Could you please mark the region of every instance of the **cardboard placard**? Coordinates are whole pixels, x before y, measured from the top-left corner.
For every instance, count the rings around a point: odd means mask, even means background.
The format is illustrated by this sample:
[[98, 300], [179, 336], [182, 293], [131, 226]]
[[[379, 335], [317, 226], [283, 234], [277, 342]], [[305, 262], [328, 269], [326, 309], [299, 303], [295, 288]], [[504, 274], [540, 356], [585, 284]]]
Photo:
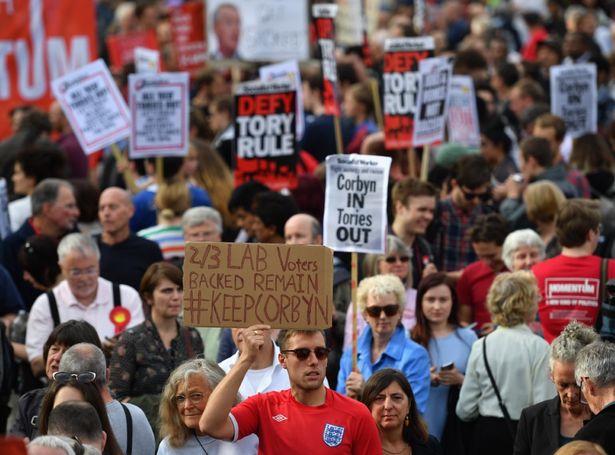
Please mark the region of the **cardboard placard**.
[[131, 124], [128, 109], [108, 69], [103, 60], [99, 59], [94, 62], [52, 81], [52, 91], [62, 108], [84, 152], [90, 154], [129, 136]]
[[326, 158], [326, 183], [323, 244], [337, 251], [368, 253], [380, 254], [384, 253], [387, 221], [386, 211], [387, 191], [391, 161], [391, 157], [351, 154], [353, 155], [331, 155]]
[[432, 37], [422, 37], [418, 38], [408, 38], [386, 39], [385, 44], [384, 71], [383, 78], [383, 106], [385, 145], [387, 149], [398, 149], [412, 147], [412, 141], [418, 84], [418, 68], [419, 62], [433, 55], [435, 44]]
[[337, 71], [335, 55], [335, 18], [337, 11], [337, 5], [329, 4], [317, 4], [312, 6], [312, 12], [318, 45], [320, 54], [323, 82], [323, 101], [325, 114], [337, 116], [341, 116], [337, 83]]
[[160, 73], [154, 74], [142, 73], [129, 75], [129, 92], [130, 108], [133, 122], [130, 138], [130, 159], [152, 156], [187, 156], [189, 144], [189, 73]]
[[192, 2], [170, 9], [170, 21], [173, 40], [176, 53], [177, 63], [179, 70], [194, 73], [201, 69], [207, 60], [207, 45], [205, 31], [205, 14], [203, 2]]
[[111, 35], [106, 38], [106, 43], [109, 54], [109, 59], [111, 67], [114, 71], [120, 71], [124, 65], [134, 62], [134, 50], [138, 47], [155, 50], [159, 50], [158, 42], [154, 31], [148, 31], [138, 32], [122, 35]]
[[315, 329], [331, 327], [333, 310], [332, 296], [333, 262], [333, 252], [326, 247], [273, 244], [256, 244], [201, 242], [188, 242], [186, 246], [183, 277], [184, 301], [184, 323], [189, 326], [212, 327], [246, 327], [256, 324], [268, 324], [275, 328]]
[[469, 76], [453, 76], [451, 80], [449, 99], [447, 120], [448, 132], [448, 142], [452, 142], [461, 144], [467, 147], [476, 148], [480, 147], [480, 128], [477, 110], [473, 79]]
[[[250, 61], [280, 61], [292, 59], [305, 60], [309, 58], [308, 30], [308, 15], [307, 0], [260, 0], [256, 1], [234, 0], [206, 0], [209, 58], [213, 60], [225, 60], [232, 59]], [[223, 5], [227, 11], [222, 11]]]
[[36, 1], [16, 0], [0, 1], [0, 40], [2, 44], [0, 72], [0, 141], [12, 133], [9, 115], [12, 109], [24, 105], [34, 105], [46, 111], [53, 100], [51, 89], [51, 81], [92, 61], [98, 55], [96, 21], [94, 0], [42, 0]]
[[363, 45], [363, 28], [362, 23], [363, 19], [362, 10], [362, 0], [337, 0], [338, 11], [335, 19], [336, 33], [336, 40], [339, 45], [349, 47]]
[[270, 81], [284, 79], [290, 80], [294, 83], [295, 89], [298, 95], [297, 98], [296, 109], [297, 137], [298, 141], [302, 138], [304, 129], [304, 109], [302, 93], [302, 84], [301, 75], [298, 62], [295, 59], [275, 64], [263, 66], [259, 68], [259, 78], [265, 81]]
[[140, 47], [136, 47], [134, 50], [134, 58], [135, 68], [137, 73], [156, 73], [160, 71], [160, 54], [158, 51]]
[[288, 80], [266, 82], [258, 81], [239, 85], [235, 98], [234, 148], [235, 152], [235, 186], [251, 180], [258, 180], [273, 190], [296, 187], [297, 183], [296, 169], [297, 157], [296, 124], [296, 91], [293, 83]]
[[441, 57], [422, 60], [419, 64], [419, 86], [413, 133], [413, 145], [416, 146], [441, 142], [444, 138], [444, 134], [449, 92], [452, 74], [452, 65], [448, 58]]
[[592, 63], [554, 66], [550, 70], [551, 110], [553, 114], [560, 117], [565, 121], [568, 135], [575, 138], [585, 133], [595, 133], [597, 129], [597, 95], [596, 66]]

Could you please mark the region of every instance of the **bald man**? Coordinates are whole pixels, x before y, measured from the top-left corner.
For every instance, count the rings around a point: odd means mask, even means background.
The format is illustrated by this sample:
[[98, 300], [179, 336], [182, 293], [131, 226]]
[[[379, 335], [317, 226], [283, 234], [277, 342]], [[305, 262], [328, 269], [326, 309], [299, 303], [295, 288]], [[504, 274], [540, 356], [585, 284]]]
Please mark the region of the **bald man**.
[[309, 214], [302, 213], [291, 216], [287, 221], [284, 229], [285, 243], [291, 245], [318, 245], [322, 244], [321, 226], [318, 220]]
[[110, 187], [103, 191], [99, 199], [99, 220], [102, 226], [102, 234], [95, 237], [101, 253], [100, 264], [100, 275], [110, 281], [131, 286], [135, 289], [139, 290], [141, 278], [146, 270], [152, 263], [164, 260], [159, 247], [155, 242], [137, 236], [130, 231], [129, 222], [134, 212], [134, 208], [130, 194], [124, 189], [117, 187]]

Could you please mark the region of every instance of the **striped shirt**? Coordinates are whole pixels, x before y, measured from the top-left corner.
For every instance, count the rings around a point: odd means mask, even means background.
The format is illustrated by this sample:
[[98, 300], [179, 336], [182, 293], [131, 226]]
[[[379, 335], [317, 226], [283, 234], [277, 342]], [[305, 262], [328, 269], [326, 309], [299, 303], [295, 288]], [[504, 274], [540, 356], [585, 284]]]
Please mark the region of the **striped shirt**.
[[157, 225], [152, 227], [141, 230], [136, 234], [139, 236], [155, 242], [158, 244], [165, 260], [169, 260], [173, 258], [184, 258], [184, 240], [181, 226], [169, 226]]

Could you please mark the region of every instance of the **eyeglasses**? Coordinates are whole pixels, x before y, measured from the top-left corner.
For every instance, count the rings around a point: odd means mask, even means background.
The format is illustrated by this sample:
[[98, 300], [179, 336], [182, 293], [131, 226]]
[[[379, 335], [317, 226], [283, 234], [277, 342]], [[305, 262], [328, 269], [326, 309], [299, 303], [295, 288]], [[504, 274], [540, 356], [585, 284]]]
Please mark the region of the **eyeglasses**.
[[82, 275], [93, 275], [98, 274], [98, 267], [94, 266], [91, 267], [83, 269], [71, 269], [68, 271], [68, 275], [72, 277], [78, 277]]
[[187, 396], [181, 394], [177, 395], [175, 395], [173, 399], [176, 405], [176, 406], [180, 406], [184, 404], [188, 401], [189, 401], [193, 404], [198, 404], [202, 401], [204, 397], [204, 393], [194, 392]]
[[384, 258], [384, 261], [388, 263], [389, 264], [395, 264], [398, 260], [402, 263], [406, 263], [410, 260], [410, 256], [388, 256]]
[[381, 313], [384, 312], [387, 317], [395, 316], [399, 311], [399, 304], [390, 304], [392, 305], [380, 306], [370, 306], [365, 308], [365, 312], [370, 316], [376, 318], [380, 317]]
[[52, 374], [53, 380], [61, 384], [65, 384], [73, 380], [81, 384], [91, 383], [94, 382], [97, 376], [95, 372], [71, 373], [58, 371]]
[[292, 353], [296, 356], [298, 360], [303, 361], [307, 359], [311, 355], [312, 351], [318, 360], [323, 360], [327, 358], [331, 350], [331, 349], [324, 347], [318, 347], [313, 350], [306, 348], [299, 348], [290, 350], [286, 350], [280, 351], [285, 354]]
[[491, 197], [490, 191], [488, 190], [482, 193], [476, 193], [464, 190], [462, 187], [461, 190], [464, 195], [465, 199], [469, 201], [477, 198], [484, 202], [488, 201]]

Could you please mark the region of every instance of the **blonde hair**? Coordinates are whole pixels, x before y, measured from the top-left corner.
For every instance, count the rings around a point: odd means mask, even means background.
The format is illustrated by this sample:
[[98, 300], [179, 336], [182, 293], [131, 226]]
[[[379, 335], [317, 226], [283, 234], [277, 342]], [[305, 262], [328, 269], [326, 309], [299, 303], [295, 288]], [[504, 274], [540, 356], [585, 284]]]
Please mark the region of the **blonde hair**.
[[601, 446], [593, 442], [580, 440], [568, 443], [558, 449], [553, 455], [608, 455]]
[[565, 195], [555, 184], [549, 181], [540, 181], [530, 184], [526, 189], [523, 196], [526, 207], [528, 218], [533, 222], [553, 222], [566, 201]]
[[487, 295], [487, 307], [492, 316], [492, 320], [497, 324], [506, 327], [510, 327], [524, 323], [536, 312], [538, 302], [540, 295], [534, 275], [530, 272], [526, 271], [519, 271], [511, 273], [502, 273], [496, 277]]
[[396, 275], [387, 274], [385, 275], [377, 275], [363, 279], [360, 283], [357, 292], [358, 305], [361, 312], [362, 312], [366, 309], [368, 297], [381, 297], [392, 293], [396, 297], [396, 302], [400, 307], [400, 314], [403, 313], [406, 298], [404, 286], [402, 282]]
[[173, 178], [168, 180], [161, 184], [155, 197], [155, 204], [158, 209], [160, 218], [165, 221], [170, 222], [174, 219], [180, 216], [191, 207], [192, 203], [191, 196], [187, 183], [182, 179]]

